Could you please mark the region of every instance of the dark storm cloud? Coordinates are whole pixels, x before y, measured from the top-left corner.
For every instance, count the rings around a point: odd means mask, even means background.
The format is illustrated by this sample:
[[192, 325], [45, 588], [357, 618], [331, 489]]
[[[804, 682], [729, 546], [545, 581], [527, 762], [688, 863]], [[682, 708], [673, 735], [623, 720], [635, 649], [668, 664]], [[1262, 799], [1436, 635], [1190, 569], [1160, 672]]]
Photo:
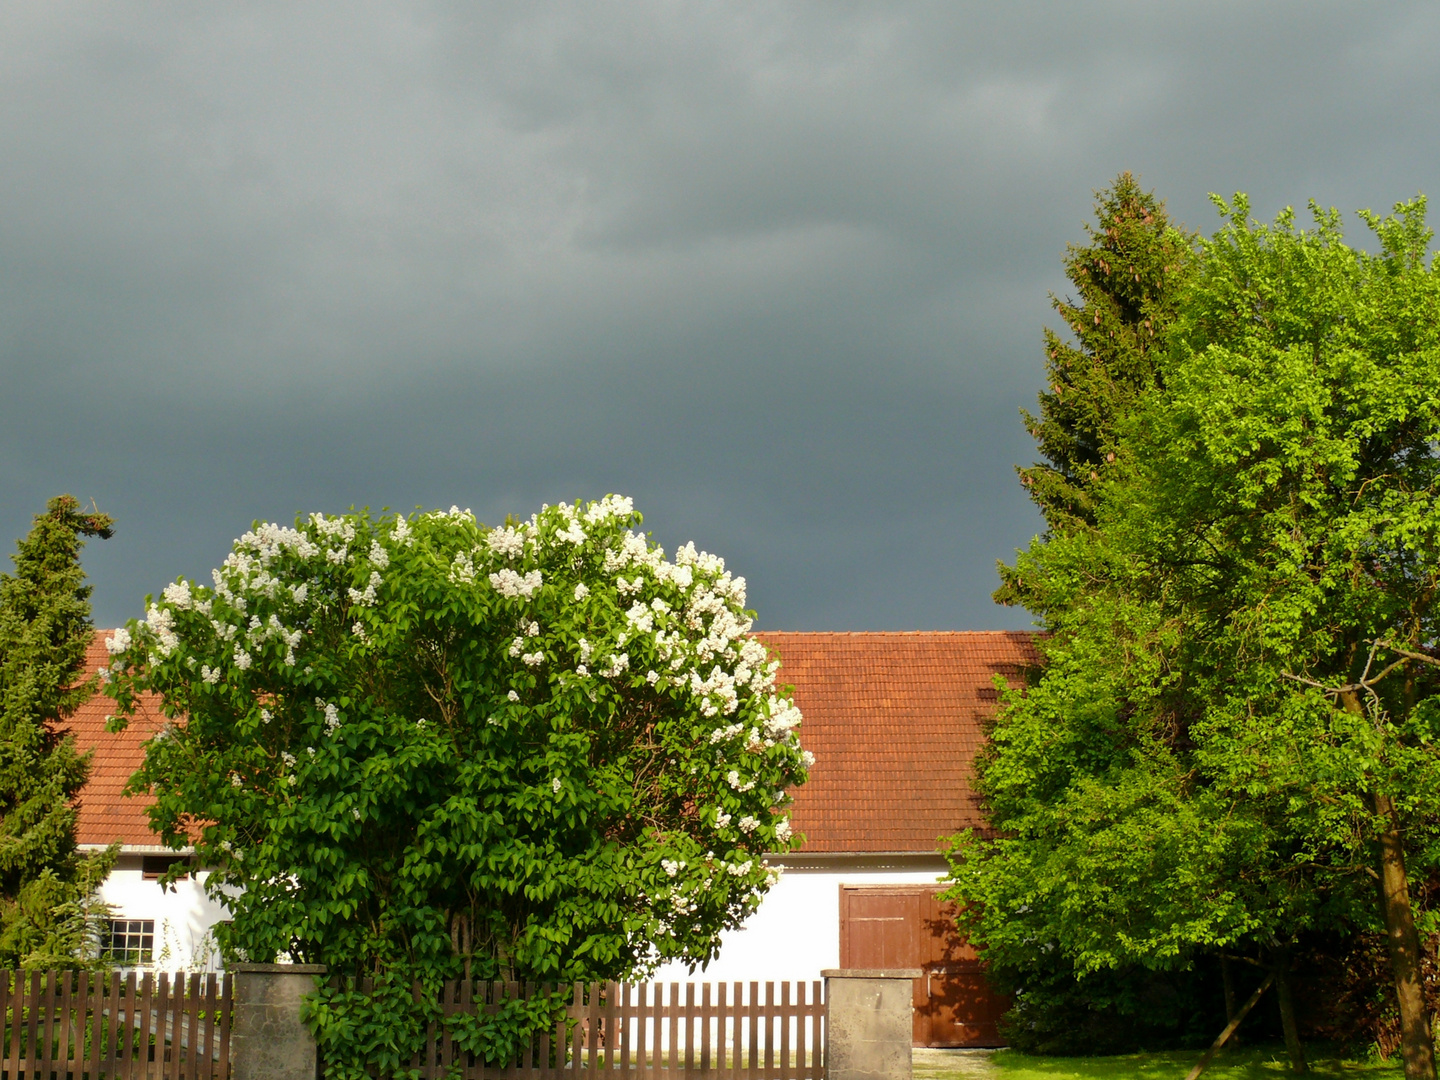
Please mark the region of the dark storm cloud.
[[87, 552], [101, 622], [118, 621], [174, 574], [205, 575], [250, 520], [351, 505], [468, 505], [489, 522], [557, 499], [631, 493], [666, 546], [692, 537], [748, 576], [764, 626], [831, 629], [1023, 626], [1025, 615], [992, 607], [993, 567], [1037, 528], [1011, 470], [1033, 454], [1016, 415], [1041, 382], [1039, 334], [1065, 242], [1080, 240], [1092, 189], [1133, 168], [1193, 227], [1213, 227], [1206, 191], [1250, 190], [1261, 216], [1310, 197], [1352, 211], [1434, 188], [1439, 10], [1423, 5], [631, 5], [231, 6], [217, 9], [18, 6], [0, 14], [0, 520], [17, 536], [48, 495], [70, 489], [119, 517], [120, 536]]

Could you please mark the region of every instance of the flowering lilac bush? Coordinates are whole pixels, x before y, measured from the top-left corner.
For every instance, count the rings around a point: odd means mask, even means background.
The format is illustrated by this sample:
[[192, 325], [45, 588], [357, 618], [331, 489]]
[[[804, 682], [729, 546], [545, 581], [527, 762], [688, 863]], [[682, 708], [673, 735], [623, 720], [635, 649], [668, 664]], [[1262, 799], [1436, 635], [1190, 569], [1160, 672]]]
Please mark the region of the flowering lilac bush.
[[[234, 917], [219, 928], [228, 955], [265, 961], [279, 954], [402, 987], [459, 975], [537, 981], [588, 980], [640, 975], [667, 958], [699, 963], [715, 955], [720, 934], [752, 913], [776, 875], [759, 857], [795, 845], [784, 809], [809, 760], [796, 738], [801, 713], [775, 683], [777, 664], [749, 633], [744, 580], [727, 573], [722, 560], [686, 545], [669, 560], [642, 535], [630, 500], [612, 496], [587, 505], [546, 507], [529, 520], [487, 530], [462, 510], [400, 516], [312, 515], [292, 528], [262, 524], [239, 539], [208, 587], [177, 580], [111, 640], [110, 689], [126, 712], [141, 691], [157, 693], [173, 722], [149, 742], [132, 790], [153, 792], [152, 824], [172, 846], [193, 842], [201, 861], [215, 869], [206, 886]], [[404, 1062], [421, 1017], [327, 992], [314, 1007], [323, 1042], [348, 1041], [353, 1066]]]

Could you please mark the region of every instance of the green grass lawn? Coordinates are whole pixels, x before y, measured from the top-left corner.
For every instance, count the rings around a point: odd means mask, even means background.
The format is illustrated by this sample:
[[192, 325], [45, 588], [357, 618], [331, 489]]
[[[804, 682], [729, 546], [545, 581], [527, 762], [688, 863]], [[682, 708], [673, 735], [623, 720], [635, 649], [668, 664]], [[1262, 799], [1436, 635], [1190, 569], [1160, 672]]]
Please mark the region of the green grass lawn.
[[[1183, 1080], [1200, 1056], [1200, 1051], [1169, 1052], [1102, 1057], [1069, 1058], [1032, 1056], [1012, 1050], [955, 1052], [916, 1050], [914, 1064], [914, 1080]], [[1203, 1075], [1202, 1080], [1287, 1080], [1291, 1075], [1283, 1045], [1275, 1044], [1222, 1051]], [[1358, 1080], [1399, 1080], [1404, 1074], [1398, 1055], [1387, 1062], [1340, 1060], [1329, 1047], [1307, 1044], [1306, 1050], [1313, 1078], [1354, 1077]]]
[[[1200, 1057], [1202, 1052], [1172, 1052], [1093, 1058], [1053, 1058], [1029, 1056], [1012, 1050], [1000, 1050], [989, 1059], [996, 1080], [1132, 1080], [1182, 1080]], [[1279, 1080], [1292, 1075], [1283, 1045], [1248, 1047], [1220, 1053], [1202, 1076], [1213, 1080]], [[1397, 1054], [1389, 1062], [1341, 1061], [1322, 1046], [1306, 1046], [1313, 1077], [1362, 1077], [1366, 1080], [1403, 1077], [1403, 1067]]]

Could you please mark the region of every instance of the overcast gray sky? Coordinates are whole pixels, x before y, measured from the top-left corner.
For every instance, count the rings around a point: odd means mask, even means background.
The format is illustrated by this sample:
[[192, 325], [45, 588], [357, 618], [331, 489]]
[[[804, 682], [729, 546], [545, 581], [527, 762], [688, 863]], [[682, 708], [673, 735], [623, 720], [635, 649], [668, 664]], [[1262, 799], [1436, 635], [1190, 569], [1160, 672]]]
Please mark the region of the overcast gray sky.
[[1206, 192], [1250, 191], [1259, 216], [1314, 198], [1348, 212], [1440, 189], [1440, 6], [1428, 3], [911, 4], [629, 3], [5, 5], [0, 23], [0, 544], [22, 534], [47, 497], [68, 490], [118, 518], [118, 536], [86, 550], [98, 622], [113, 625], [177, 574], [205, 576], [253, 519], [290, 521], [300, 510], [467, 505], [488, 523], [560, 500], [630, 493], [666, 548], [692, 538], [746, 576], [764, 628], [923, 629], [1027, 626], [1028, 615], [993, 606], [994, 566], [1039, 526], [1012, 473], [1034, 453], [1016, 413], [1041, 387], [1040, 334], [1066, 242], [1082, 240], [1094, 190], [1130, 168], [1189, 226], [1214, 229]]

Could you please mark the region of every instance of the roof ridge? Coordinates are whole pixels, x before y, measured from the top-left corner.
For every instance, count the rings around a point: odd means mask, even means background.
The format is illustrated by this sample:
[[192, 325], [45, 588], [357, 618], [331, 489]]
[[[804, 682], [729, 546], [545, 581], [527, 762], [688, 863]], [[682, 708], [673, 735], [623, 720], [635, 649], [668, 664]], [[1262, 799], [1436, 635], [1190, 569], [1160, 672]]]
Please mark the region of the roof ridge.
[[997, 630], [993, 629], [977, 630], [879, 630], [843, 631], [779, 630], [762, 629], [753, 631], [757, 634], [776, 636], [831, 636], [836, 637], [857, 636], [948, 636], [1010, 635], [1040, 636], [1043, 631], [1031, 629]]

